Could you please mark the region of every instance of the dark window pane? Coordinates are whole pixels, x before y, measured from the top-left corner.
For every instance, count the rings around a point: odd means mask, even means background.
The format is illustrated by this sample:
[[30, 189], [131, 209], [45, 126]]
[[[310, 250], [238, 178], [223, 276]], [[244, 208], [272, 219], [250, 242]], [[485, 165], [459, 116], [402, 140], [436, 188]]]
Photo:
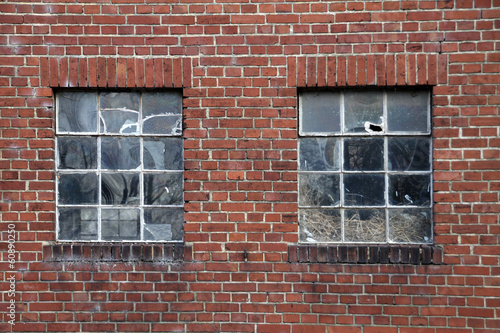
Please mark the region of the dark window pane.
[[381, 138], [355, 138], [351, 139], [345, 139], [344, 146], [344, 169], [348, 171], [376, 171], [383, 170], [384, 166], [384, 140]]
[[299, 205], [304, 206], [333, 206], [338, 205], [340, 200], [339, 181], [340, 176], [335, 174], [299, 174]]
[[97, 168], [97, 139], [94, 137], [57, 137], [58, 155], [58, 167], [61, 169], [93, 169]]
[[299, 233], [301, 242], [315, 243], [318, 242], [338, 242], [342, 240], [341, 227], [341, 222], [340, 211], [336, 209], [299, 209], [299, 216], [300, 229]]
[[143, 138], [144, 152], [144, 169], [165, 170], [183, 170], [183, 140], [180, 138]]
[[139, 134], [139, 111], [119, 110], [105, 110], [100, 112], [100, 129], [101, 133], [108, 133], [131, 134]]
[[389, 175], [389, 201], [391, 205], [405, 205], [426, 206], [430, 206], [430, 175]]
[[139, 185], [140, 178], [138, 173], [134, 174], [120, 173], [103, 173], [101, 177], [101, 197], [102, 195], [101, 203], [105, 205], [136, 205], [140, 204], [140, 183]]
[[102, 221], [102, 225], [101, 227], [103, 240], [136, 240], [140, 239], [140, 217], [139, 210], [135, 209], [102, 209], [101, 215]]
[[153, 208], [151, 209], [144, 209], [144, 216], [145, 221], [144, 230], [144, 239], [147, 240], [183, 241], [184, 208]]
[[181, 205], [183, 202], [183, 173], [165, 173], [163, 174], [144, 174], [144, 203], [147, 205]]
[[346, 206], [381, 206], [385, 205], [385, 199], [384, 195], [385, 191], [385, 179], [383, 175], [375, 174], [346, 174], [344, 177], [344, 198]]
[[356, 210], [345, 210], [345, 217], [344, 225], [345, 229], [345, 242], [386, 242], [386, 219], [384, 210], [376, 209], [358, 209]]
[[57, 115], [58, 113], [57, 124], [57, 130], [63, 132], [97, 132], [97, 94], [88, 92], [64, 92], [57, 94], [58, 106]]
[[111, 92], [107, 93], [100, 93], [100, 103], [101, 109], [122, 109], [139, 111], [139, 93], [131, 92]]
[[340, 166], [340, 143], [338, 139], [332, 138], [302, 138], [300, 141], [300, 149], [299, 153], [300, 157], [300, 170], [307, 171], [322, 171], [339, 170]]
[[387, 99], [388, 130], [391, 132], [423, 132], [427, 133], [429, 130], [428, 126], [429, 106], [429, 95], [427, 91], [399, 91], [395, 92], [387, 92]]
[[330, 92], [305, 92], [300, 95], [301, 107], [300, 129], [301, 133], [336, 133], [340, 132], [340, 93]]
[[97, 208], [60, 208], [58, 217], [59, 225], [59, 229], [58, 240], [94, 240], [98, 238], [97, 231]]
[[426, 171], [430, 170], [430, 139], [426, 138], [388, 138], [389, 170], [400, 171]]
[[432, 225], [431, 218], [432, 214], [431, 209], [389, 209], [389, 237], [391, 242], [408, 243], [432, 243]]
[[101, 140], [101, 169], [111, 169], [115, 170], [122, 169], [137, 169], [140, 165], [140, 138], [125, 138], [103, 137]]
[[97, 176], [95, 173], [77, 174], [68, 174], [60, 173], [58, 177], [59, 178], [58, 185], [58, 204], [98, 204], [97, 199], [98, 185]]
[[344, 111], [345, 129], [346, 132], [382, 132], [384, 124], [383, 117], [383, 93], [381, 92], [361, 91], [345, 92], [345, 113]]

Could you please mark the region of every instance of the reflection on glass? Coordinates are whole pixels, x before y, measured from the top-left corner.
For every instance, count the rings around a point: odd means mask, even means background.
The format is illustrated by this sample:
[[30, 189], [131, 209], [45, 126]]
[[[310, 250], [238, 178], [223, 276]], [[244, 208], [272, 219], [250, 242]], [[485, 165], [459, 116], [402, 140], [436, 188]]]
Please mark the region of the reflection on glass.
[[144, 174], [144, 203], [147, 205], [181, 205], [183, 201], [183, 177], [182, 173], [169, 173], [165, 174]]
[[59, 227], [58, 239], [63, 240], [88, 240], [97, 239], [97, 208], [60, 208], [58, 217]]
[[110, 92], [106, 93], [100, 93], [100, 105], [101, 109], [123, 109], [139, 111], [139, 93], [133, 92]]
[[160, 170], [183, 170], [183, 143], [182, 138], [143, 138], [144, 152], [144, 159], [143, 163], [145, 169]]
[[58, 155], [58, 167], [61, 169], [93, 169], [97, 168], [97, 139], [94, 137], [57, 137]]
[[340, 133], [340, 93], [336, 92], [322, 91], [324, 92], [305, 92], [300, 95], [301, 101], [301, 112], [300, 127], [301, 133]]
[[102, 209], [101, 216], [102, 225], [101, 226], [103, 240], [131, 240], [140, 239], [140, 217], [139, 210], [135, 209]]
[[115, 170], [124, 169], [137, 169], [140, 165], [140, 138], [126, 138], [104, 137], [101, 140], [101, 169], [111, 169]]
[[345, 242], [386, 242], [386, 222], [385, 211], [380, 209], [357, 209], [355, 210], [347, 210], [344, 212], [345, 216], [344, 226]]
[[79, 205], [92, 204], [97, 204], [97, 196], [98, 186], [97, 175], [94, 173], [86, 173], [66, 174], [62, 173], [57, 177], [59, 178], [58, 185], [58, 204], [75, 204]]
[[302, 138], [300, 141], [300, 150], [299, 154], [300, 158], [300, 170], [305, 171], [331, 171], [340, 169], [340, 143], [338, 139], [334, 138]]
[[182, 132], [182, 120], [181, 116], [177, 115], [153, 115], [144, 119], [143, 124], [143, 134], [155, 134], [176, 135], [180, 135]]
[[299, 181], [300, 186], [299, 193], [299, 205], [304, 206], [312, 206], [316, 207], [321, 206], [333, 206], [338, 205], [340, 200], [339, 181], [340, 176], [337, 174], [299, 174]]
[[389, 175], [389, 200], [391, 205], [399, 205], [430, 206], [430, 175]]
[[432, 213], [430, 209], [389, 209], [389, 238], [391, 242], [406, 243], [432, 243], [432, 224], [431, 219]]
[[385, 179], [384, 175], [376, 174], [346, 174], [344, 177], [344, 195], [345, 205], [350, 206], [381, 206], [385, 205], [385, 199], [384, 195], [385, 191]]
[[153, 208], [144, 210], [144, 218], [145, 222], [144, 229], [144, 240], [152, 240], [183, 241], [184, 208]]
[[160, 92], [143, 92], [143, 113], [144, 117], [148, 117], [152, 115], [160, 115], [162, 114], [167, 115], [172, 114], [180, 115], [182, 112], [182, 94], [175, 91], [171, 91], [167, 92], [164, 91]]
[[140, 186], [139, 182], [140, 178], [138, 173], [133, 174], [123, 173], [103, 173], [101, 177], [101, 203], [105, 205], [123, 205], [140, 204], [140, 199], [139, 195], [140, 191]]
[[430, 171], [430, 139], [426, 138], [407, 138], [403, 137], [399, 138], [388, 138], [389, 170], [400, 171]]
[[100, 112], [100, 129], [101, 133], [108, 133], [131, 134], [139, 134], [139, 111], [121, 110], [105, 110]]
[[326, 242], [337, 242], [342, 240], [340, 211], [336, 209], [299, 209], [299, 219], [300, 229], [299, 233], [300, 241], [309, 243]]
[[368, 132], [372, 131], [376, 132], [380, 132], [381, 128], [374, 127], [370, 128], [369, 124], [377, 125], [380, 127], [384, 127], [383, 114], [383, 93], [381, 92], [361, 91], [345, 92], [345, 110], [344, 114], [345, 128], [345, 132]]
[[57, 129], [61, 132], [90, 132], [95, 133], [97, 130], [97, 93], [83, 92], [63, 92], [57, 94], [58, 107], [57, 112]]
[[384, 140], [381, 138], [355, 138], [351, 139], [345, 139], [344, 146], [344, 168], [348, 171], [376, 171], [383, 170], [384, 166]]
[[387, 92], [387, 104], [388, 126], [389, 132], [421, 132], [426, 133], [429, 131], [428, 124], [429, 122], [428, 117], [429, 113], [428, 109], [429, 101], [429, 95], [427, 91], [394, 91], [390, 92]]

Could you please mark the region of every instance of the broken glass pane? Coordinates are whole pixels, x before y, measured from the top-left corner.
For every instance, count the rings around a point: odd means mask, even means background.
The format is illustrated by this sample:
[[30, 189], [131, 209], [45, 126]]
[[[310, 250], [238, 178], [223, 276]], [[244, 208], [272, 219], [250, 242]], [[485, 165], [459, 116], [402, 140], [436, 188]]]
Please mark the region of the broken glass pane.
[[383, 132], [385, 126], [383, 116], [383, 92], [367, 91], [354, 91], [345, 93], [345, 110], [344, 115], [345, 127], [345, 131], [350, 133], [363, 132], [374, 133]]
[[153, 208], [151, 209], [144, 209], [144, 216], [145, 221], [144, 230], [144, 240], [152, 240], [183, 241], [184, 208]]
[[58, 204], [97, 204], [97, 195], [98, 187], [97, 174], [93, 173], [76, 173], [68, 174], [60, 173], [58, 177], [59, 178], [58, 185]]
[[102, 240], [136, 240], [140, 239], [140, 215], [138, 209], [102, 209], [101, 215], [102, 223]]
[[101, 109], [123, 109], [139, 111], [139, 93], [133, 92], [110, 92], [106, 93], [100, 93], [100, 105]]
[[384, 195], [385, 191], [385, 179], [384, 175], [376, 174], [346, 174], [344, 177], [344, 198], [346, 206], [381, 206], [385, 205], [385, 199]]
[[58, 210], [59, 216], [58, 220], [59, 222], [59, 229], [58, 240], [86, 240], [97, 239], [97, 208], [61, 208]]
[[384, 140], [381, 138], [354, 138], [350, 139], [345, 139], [344, 146], [344, 168], [348, 171], [376, 171], [383, 170], [384, 166]]
[[338, 242], [342, 240], [340, 211], [337, 209], [299, 209], [300, 241], [309, 243], [324, 242]]
[[143, 134], [154, 134], [177, 135], [182, 135], [182, 117], [177, 115], [153, 115], [144, 119], [143, 124]]
[[300, 95], [301, 107], [300, 130], [301, 133], [340, 133], [340, 93], [336, 92], [323, 91], [321, 92], [305, 92]]
[[385, 211], [380, 209], [358, 209], [356, 210], [345, 210], [344, 232], [345, 242], [386, 242], [386, 222]]
[[426, 206], [430, 206], [430, 175], [389, 175], [389, 201], [391, 205], [405, 205]]
[[312, 206], [316, 207], [321, 206], [334, 206], [338, 205], [340, 200], [339, 181], [340, 176], [337, 174], [299, 174], [299, 181], [300, 190], [299, 197], [299, 205], [304, 206]]
[[97, 139], [94, 137], [57, 137], [58, 155], [58, 168], [63, 169], [93, 169], [97, 168]]
[[432, 213], [430, 209], [389, 209], [389, 238], [391, 242], [406, 243], [432, 243], [432, 226], [431, 219]]
[[131, 134], [139, 134], [139, 111], [123, 110], [105, 110], [100, 112], [100, 129], [101, 133], [108, 133]]
[[106, 137], [101, 138], [101, 169], [111, 169], [115, 170], [122, 169], [137, 169], [140, 165], [140, 138], [128, 138]]
[[97, 93], [83, 92], [63, 92], [57, 94], [58, 107], [57, 112], [57, 129], [61, 132], [90, 132], [95, 133], [97, 130]]
[[101, 177], [101, 203], [105, 205], [134, 205], [140, 204], [140, 183], [139, 185], [140, 178], [138, 173], [131, 174], [127, 173], [103, 173]]
[[335, 171], [340, 169], [340, 143], [339, 139], [333, 138], [301, 138], [300, 141], [299, 153], [300, 159], [300, 170], [305, 171]]
[[172, 138], [143, 138], [144, 152], [144, 169], [163, 170], [183, 170], [183, 142], [182, 138]]
[[145, 92], [143, 95], [143, 133], [154, 134], [180, 135], [182, 132], [182, 95], [176, 92]]
[[429, 132], [429, 95], [427, 91], [394, 91], [390, 92], [387, 92], [387, 105], [388, 127], [389, 132], [421, 132], [425, 133]]
[[161, 174], [144, 174], [144, 203], [147, 205], [182, 205], [183, 201], [183, 173], [163, 173]]
[[430, 171], [430, 138], [403, 138], [395, 137], [388, 139], [389, 170], [400, 171]]

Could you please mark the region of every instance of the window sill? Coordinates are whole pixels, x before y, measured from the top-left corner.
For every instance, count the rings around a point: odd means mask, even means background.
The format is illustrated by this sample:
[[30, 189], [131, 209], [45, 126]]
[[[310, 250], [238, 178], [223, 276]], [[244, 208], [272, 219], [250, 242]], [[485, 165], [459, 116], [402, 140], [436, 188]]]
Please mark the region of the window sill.
[[382, 245], [378, 246], [372, 245], [308, 245], [303, 245], [292, 245], [288, 247], [288, 258], [290, 263], [325, 263], [372, 264], [399, 264], [422, 265], [439, 265], [443, 264], [442, 256], [442, 248], [430, 245]]
[[192, 248], [183, 244], [98, 244], [94, 243], [84, 244], [59, 244], [45, 245], [43, 248], [43, 261], [48, 262], [145, 262], [163, 262], [168, 263], [186, 261], [192, 261]]

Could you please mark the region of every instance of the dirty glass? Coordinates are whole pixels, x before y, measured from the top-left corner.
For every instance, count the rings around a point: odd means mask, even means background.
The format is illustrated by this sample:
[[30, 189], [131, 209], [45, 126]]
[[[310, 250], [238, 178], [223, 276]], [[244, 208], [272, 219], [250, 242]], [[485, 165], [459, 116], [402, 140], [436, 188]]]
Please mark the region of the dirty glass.
[[335, 171], [340, 169], [340, 140], [335, 138], [305, 138], [300, 140], [299, 147], [300, 170], [305, 171]]
[[116, 170], [125, 169], [138, 169], [141, 163], [140, 156], [140, 138], [104, 137], [101, 140], [101, 169], [108, 169]]
[[388, 132], [429, 132], [429, 114], [428, 110], [429, 106], [429, 93], [426, 91], [389, 91], [387, 94], [387, 106], [388, 128]]
[[355, 210], [347, 210], [344, 212], [345, 216], [344, 221], [344, 237], [346, 242], [386, 242], [386, 220], [385, 211], [381, 209], [357, 209]]
[[431, 219], [432, 213], [431, 209], [389, 209], [389, 238], [391, 242], [406, 243], [432, 243], [432, 224]]
[[317, 174], [315, 173], [311, 174], [307, 173], [305, 174], [300, 174], [299, 177], [300, 190], [299, 197], [299, 204], [302, 206], [312, 206], [316, 207], [321, 206], [334, 206], [339, 204], [340, 198], [339, 182], [340, 176], [337, 174]]
[[388, 138], [388, 150], [389, 170], [400, 171], [430, 171], [430, 159], [431, 155], [430, 146], [430, 138], [419, 138], [397, 137]]
[[344, 198], [346, 206], [381, 206], [385, 205], [385, 179], [384, 175], [378, 174], [344, 174]]
[[74, 173], [68, 174], [60, 173], [58, 176], [58, 203], [66, 205], [74, 204], [74, 205], [97, 204], [98, 181], [96, 173]]
[[389, 175], [389, 201], [391, 205], [430, 206], [430, 189], [431, 183], [430, 175]]
[[60, 137], [57, 139], [58, 155], [58, 168], [63, 169], [93, 169], [97, 168], [97, 138], [93, 137], [84, 137], [68, 136], [66, 137]]
[[98, 111], [97, 102], [97, 93], [83, 92], [63, 92], [57, 94], [57, 128], [58, 132], [75, 132], [79, 133], [86, 132], [90, 132], [95, 133], [97, 130], [97, 115]]
[[309, 243], [338, 241], [342, 240], [340, 211], [336, 209], [299, 209], [299, 222], [300, 228], [299, 233], [300, 241]]
[[97, 208], [60, 208], [58, 212], [60, 224], [59, 225], [59, 230], [58, 239], [65, 240], [89, 240], [97, 238]]
[[118, 109], [139, 111], [140, 99], [140, 94], [136, 92], [108, 92], [104, 93], [100, 93], [100, 109]]
[[144, 229], [144, 236], [145, 240], [162, 240], [183, 241], [183, 235], [184, 213], [184, 208], [148, 208], [144, 210], [144, 218], [145, 222]]
[[139, 134], [139, 111], [121, 110], [103, 110], [100, 114], [100, 129], [101, 133], [124, 134], [122, 135], [131, 134]]
[[182, 173], [164, 173], [160, 174], [144, 174], [144, 205], [181, 205], [183, 201], [183, 177]]
[[166, 138], [143, 138], [144, 154], [144, 169], [161, 170], [183, 170], [183, 140], [180, 138], [175, 138], [170, 137]]
[[140, 239], [140, 211], [137, 209], [102, 209], [101, 215], [102, 231], [102, 236], [103, 240], [136, 240]]
[[340, 93], [324, 91], [322, 92], [305, 92], [301, 94], [301, 106], [300, 129], [301, 133], [339, 133], [341, 129], [340, 126]]
[[182, 128], [182, 117], [181, 113], [182, 107], [182, 95], [176, 92], [167, 93], [149, 92], [145, 92], [143, 95], [143, 133], [151, 134], [180, 135]]
[[101, 176], [101, 203], [104, 205], [136, 205], [140, 204], [140, 178], [139, 173], [103, 173]]
[[344, 169], [347, 171], [376, 171], [383, 170], [384, 166], [384, 140], [381, 138], [353, 138], [344, 140]]
[[344, 114], [345, 128], [345, 132], [352, 132], [356, 133], [361, 132], [382, 132], [385, 125], [383, 115], [383, 93], [376, 91], [352, 91], [345, 93], [345, 110]]

